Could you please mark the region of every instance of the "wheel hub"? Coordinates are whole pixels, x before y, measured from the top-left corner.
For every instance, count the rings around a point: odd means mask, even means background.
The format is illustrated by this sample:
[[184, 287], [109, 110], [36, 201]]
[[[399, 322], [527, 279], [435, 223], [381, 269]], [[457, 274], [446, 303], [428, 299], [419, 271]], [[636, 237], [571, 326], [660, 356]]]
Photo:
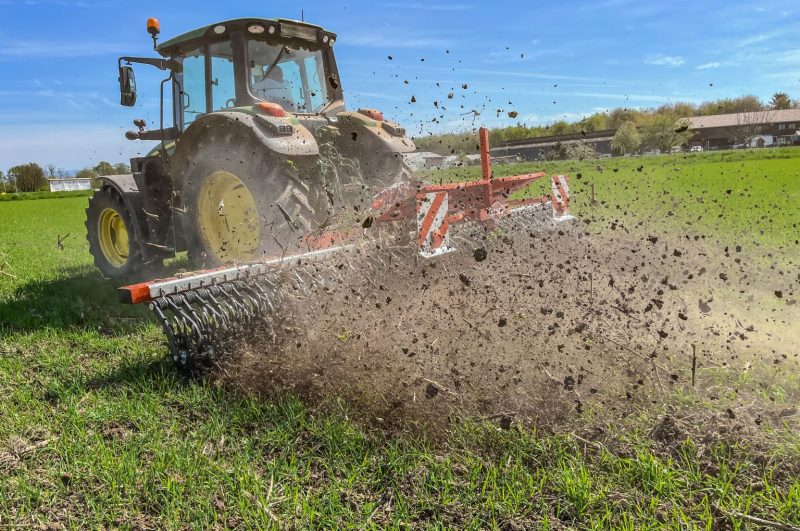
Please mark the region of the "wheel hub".
[[108, 263], [117, 268], [124, 266], [128, 259], [129, 253], [129, 237], [127, 228], [123, 219], [119, 212], [111, 208], [106, 208], [101, 212], [98, 227], [98, 238], [101, 250]]
[[235, 175], [226, 171], [215, 171], [205, 179], [198, 197], [197, 210], [197, 219], [199, 232], [207, 248], [219, 262], [246, 261], [254, 258], [261, 239], [258, 211], [253, 195], [244, 183]]

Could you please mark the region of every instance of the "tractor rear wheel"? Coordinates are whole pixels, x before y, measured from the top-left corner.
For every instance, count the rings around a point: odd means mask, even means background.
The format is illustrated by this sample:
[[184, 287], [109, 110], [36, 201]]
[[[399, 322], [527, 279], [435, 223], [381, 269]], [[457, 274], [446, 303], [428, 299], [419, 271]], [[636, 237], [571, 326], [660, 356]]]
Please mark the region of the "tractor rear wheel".
[[194, 162], [182, 175], [181, 199], [183, 207], [181, 221], [190, 260], [196, 268], [210, 268], [233, 262], [244, 262], [274, 257], [288, 256], [305, 250], [304, 239], [318, 227], [317, 210], [312, 199], [322, 191], [313, 176], [316, 171], [315, 165], [301, 171], [300, 162], [273, 157], [259, 145], [249, 145], [240, 138], [238, 143], [223, 140], [212, 145], [195, 147], [190, 159]]
[[113, 279], [130, 279], [136, 277], [145, 271], [146, 265], [142, 257], [141, 250], [133, 231], [133, 218], [117, 192], [106, 186], [94, 193], [86, 210], [86, 218], [87, 240], [96, 266], [105, 277]]

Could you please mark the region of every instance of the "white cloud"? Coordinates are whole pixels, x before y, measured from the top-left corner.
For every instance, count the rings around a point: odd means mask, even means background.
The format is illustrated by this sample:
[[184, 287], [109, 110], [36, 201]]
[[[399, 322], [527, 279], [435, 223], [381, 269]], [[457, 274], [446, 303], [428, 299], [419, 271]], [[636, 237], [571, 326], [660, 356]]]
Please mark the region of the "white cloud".
[[661, 66], [665, 66], [676, 67], [681, 65], [685, 63], [684, 57], [680, 56], [671, 56], [667, 55], [657, 54], [648, 56], [645, 60], [646, 64]]
[[773, 32], [755, 35], [739, 40], [737, 44], [740, 47], [745, 47], [764, 42], [772, 39], [780, 35], [782, 32]]
[[721, 63], [717, 62], [709, 62], [697, 66], [696, 68], [697, 70], [714, 69], [721, 67]]
[[359, 99], [367, 100], [376, 99], [392, 101], [404, 101], [407, 99], [403, 96], [400, 96], [396, 94], [388, 93], [383, 93], [363, 91], [353, 91], [348, 94], [348, 98], [352, 98], [355, 100], [361, 100]]

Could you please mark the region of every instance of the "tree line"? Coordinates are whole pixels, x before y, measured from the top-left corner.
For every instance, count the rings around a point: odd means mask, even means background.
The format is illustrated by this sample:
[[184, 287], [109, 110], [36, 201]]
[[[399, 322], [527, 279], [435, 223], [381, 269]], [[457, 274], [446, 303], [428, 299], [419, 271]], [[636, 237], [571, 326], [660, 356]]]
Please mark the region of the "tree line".
[[[50, 164], [44, 168], [35, 162], [14, 166], [5, 171], [0, 170], [0, 192], [24, 192], [49, 191], [49, 184], [48, 179], [65, 178], [71, 177], [66, 171]], [[79, 170], [73, 177], [80, 178], [91, 178], [93, 187], [97, 187], [96, 179], [101, 176], [130, 173], [130, 166], [126, 163], [112, 164], [106, 161], [100, 161], [97, 165]]]
[[[619, 129], [625, 124], [629, 133], [633, 127], [640, 136], [639, 147], [661, 150], [671, 142], [692, 136], [688, 131], [678, 131], [678, 139], [668, 132], [676, 129], [675, 124], [689, 117], [800, 108], [800, 100], [793, 99], [786, 93], [776, 92], [767, 103], [752, 95], [720, 99], [697, 104], [686, 102], [676, 102], [649, 109], [616, 108], [607, 112], [597, 112], [575, 122], [557, 121], [548, 125], [528, 126], [522, 123], [510, 126], [490, 129], [490, 141], [494, 146], [509, 141], [561, 135], [587, 133], [597, 131]], [[420, 150], [431, 151], [445, 155], [455, 154], [462, 155], [478, 152], [475, 135], [470, 132], [430, 135], [413, 139]]]

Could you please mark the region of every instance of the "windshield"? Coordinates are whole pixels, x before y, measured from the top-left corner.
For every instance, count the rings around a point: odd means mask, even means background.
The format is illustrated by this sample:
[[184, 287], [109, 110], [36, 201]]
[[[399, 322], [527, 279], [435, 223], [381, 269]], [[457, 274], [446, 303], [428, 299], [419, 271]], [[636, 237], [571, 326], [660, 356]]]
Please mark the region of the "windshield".
[[320, 50], [294, 44], [290, 45], [251, 40], [248, 44], [250, 66], [248, 78], [251, 92], [258, 98], [281, 105], [286, 111], [298, 113], [313, 113], [318, 112], [331, 101], [326, 81], [324, 57]]

